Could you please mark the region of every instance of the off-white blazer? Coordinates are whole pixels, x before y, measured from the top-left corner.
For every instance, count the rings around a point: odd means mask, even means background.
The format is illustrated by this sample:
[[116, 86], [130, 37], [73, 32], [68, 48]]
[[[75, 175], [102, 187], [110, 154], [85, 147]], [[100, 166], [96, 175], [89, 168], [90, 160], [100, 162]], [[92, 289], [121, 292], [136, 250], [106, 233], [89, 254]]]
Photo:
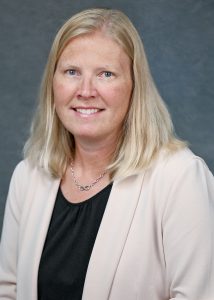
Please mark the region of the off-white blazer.
[[[134, 175], [114, 182], [112, 189], [91, 256], [87, 272], [82, 299], [87, 300], [167, 300], [171, 299], [182, 300], [214, 300], [214, 178], [203, 161], [186, 149], [168, 157], [161, 156], [154, 165], [146, 172]], [[52, 178], [36, 168], [32, 169], [27, 162], [23, 161], [16, 168], [12, 178], [7, 201], [0, 250], [0, 299], [37, 300], [37, 276], [40, 259], [54, 204], [60, 181]]]

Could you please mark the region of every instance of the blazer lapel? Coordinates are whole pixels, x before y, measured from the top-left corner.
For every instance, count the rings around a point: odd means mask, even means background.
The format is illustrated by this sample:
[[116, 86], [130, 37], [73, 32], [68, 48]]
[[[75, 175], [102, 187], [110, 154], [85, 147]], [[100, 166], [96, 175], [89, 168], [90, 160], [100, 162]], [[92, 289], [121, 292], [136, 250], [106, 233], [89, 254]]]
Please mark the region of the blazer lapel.
[[114, 182], [105, 212], [100, 226], [87, 271], [82, 299], [85, 300], [91, 299], [96, 300], [105, 300], [109, 298], [114, 277], [124, 247], [135, 212], [138, 202], [142, 186], [144, 174], [140, 176], [136, 175], [133, 175], [121, 181]]
[[26, 216], [23, 217], [22, 231], [25, 233], [22, 238], [22, 249], [20, 255], [20, 264], [24, 266], [21, 270], [19, 277], [20, 279], [20, 286], [24, 287], [19, 289], [17, 299], [26, 299], [37, 300], [37, 283], [38, 269], [41, 255], [53, 209], [57, 192], [59, 187], [60, 181], [59, 179], [55, 179], [55, 180], [40, 176], [36, 176], [35, 180], [29, 188], [29, 195], [27, 195], [28, 203], [25, 204], [29, 206], [25, 211]]

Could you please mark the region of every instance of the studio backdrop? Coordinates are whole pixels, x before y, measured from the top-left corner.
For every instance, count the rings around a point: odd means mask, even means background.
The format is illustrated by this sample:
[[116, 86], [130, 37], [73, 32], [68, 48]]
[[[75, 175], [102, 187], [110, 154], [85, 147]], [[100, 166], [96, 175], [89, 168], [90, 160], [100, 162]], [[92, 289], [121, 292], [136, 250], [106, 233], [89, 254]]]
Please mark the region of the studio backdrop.
[[205, 160], [212, 172], [214, 172], [214, 24], [214, 0], [113, 0], [109, 1], [75, 0], [36, 0], [19, 0], [15, 1], [0, 0], [0, 135], [1, 141], [0, 156], [0, 232], [2, 223], [4, 208], [10, 179], [13, 169], [22, 158], [22, 149], [29, 132], [30, 124], [36, 103], [38, 90], [50, 47], [56, 32], [65, 20], [82, 9], [94, 7], [106, 7], [120, 9], [128, 15], [142, 36], [152, 73], [157, 86], [171, 113], [177, 135], [184, 140], [188, 141], [191, 149]]

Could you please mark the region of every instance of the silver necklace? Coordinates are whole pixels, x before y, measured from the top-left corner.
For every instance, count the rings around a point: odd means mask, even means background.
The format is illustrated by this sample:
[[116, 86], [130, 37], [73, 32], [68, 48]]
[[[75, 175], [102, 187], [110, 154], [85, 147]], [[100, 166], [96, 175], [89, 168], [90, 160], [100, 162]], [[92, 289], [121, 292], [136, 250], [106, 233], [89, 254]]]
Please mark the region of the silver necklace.
[[91, 183], [92, 184], [86, 185], [81, 185], [77, 180], [75, 176], [73, 167], [74, 166], [70, 165], [72, 177], [75, 184], [80, 191], [88, 191], [103, 178], [107, 172], [108, 171], [105, 171], [99, 175], [100, 176]]

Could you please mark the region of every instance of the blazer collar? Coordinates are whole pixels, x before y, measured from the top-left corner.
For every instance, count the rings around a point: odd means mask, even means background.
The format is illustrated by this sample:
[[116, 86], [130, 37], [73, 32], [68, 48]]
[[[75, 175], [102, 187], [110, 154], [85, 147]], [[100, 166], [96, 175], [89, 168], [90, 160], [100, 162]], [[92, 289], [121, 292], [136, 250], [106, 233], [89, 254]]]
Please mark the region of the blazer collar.
[[91, 299], [96, 300], [104, 300], [109, 298], [113, 281], [126, 241], [139, 199], [144, 176], [134, 175], [122, 180], [123, 181], [114, 182], [112, 189], [106, 208], [98, 233], [91, 256], [86, 276], [82, 299], [85, 300]]

